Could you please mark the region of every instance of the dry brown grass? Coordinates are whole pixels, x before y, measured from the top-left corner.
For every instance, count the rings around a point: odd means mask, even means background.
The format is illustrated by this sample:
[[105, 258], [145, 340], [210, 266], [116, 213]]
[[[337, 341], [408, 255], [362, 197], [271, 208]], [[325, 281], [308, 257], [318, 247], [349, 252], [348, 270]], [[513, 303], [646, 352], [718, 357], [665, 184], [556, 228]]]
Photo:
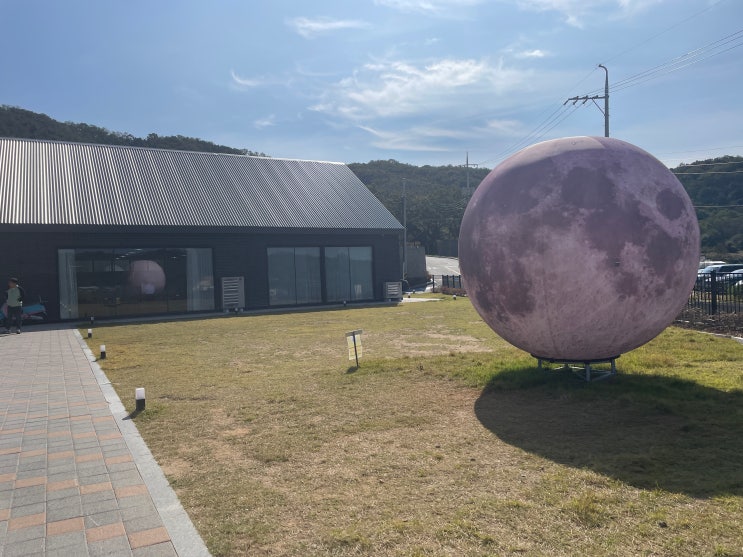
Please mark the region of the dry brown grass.
[[[585, 386], [571, 376], [537, 374], [529, 357], [495, 337], [476, 315], [467, 300], [299, 314], [251, 316], [171, 323], [96, 328], [95, 344], [106, 343], [109, 357], [102, 365], [127, 405], [136, 386], [147, 386], [148, 410], [136, 418], [138, 427], [214, 555], [743, 555], [743, 478], [739, 464], [743, 451], [739, 395], [734, 391], [743, 363], [743, 345], [689, 331], [673, 331], [619, 361], [628, 373], [612, 383]], [[362, 327], [365, 354], [359, 369], [349, 368], [343, 332]], [[722, 408], [730, 408], [722, 423], [712, 416]], [[702, 384], [685, 390], [695, 373]], [[700, 361], [715, 370], [703, 376]]]

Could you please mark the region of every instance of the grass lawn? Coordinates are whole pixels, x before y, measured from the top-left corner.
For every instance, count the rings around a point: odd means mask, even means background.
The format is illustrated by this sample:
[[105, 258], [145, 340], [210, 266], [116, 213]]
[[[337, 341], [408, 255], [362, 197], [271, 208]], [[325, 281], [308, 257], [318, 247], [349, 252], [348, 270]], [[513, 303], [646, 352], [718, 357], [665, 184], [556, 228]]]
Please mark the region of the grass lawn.
[[[467, 299], [318, 312], [240, 316], [176, 322], [97, 327], [90, 348], [106, 343], [108, 358], [100, 363], [128, 409], [134, 410], [134, 388], [147, 388], [147, 410], [136, 417], [136, 424], [214, 555], [398, 555], [403, 556], [474, 555], [743, 555], [743, 344], [694, 331], [671, 328], [647, 345], [619, 358], [617, 378], [588, 385], [568, 371], [537, 371], [535, 360], [496, 337], [476, 314]], [[362, 328], [364, 353], [358, 370], [349, 363], [344, 332]]]

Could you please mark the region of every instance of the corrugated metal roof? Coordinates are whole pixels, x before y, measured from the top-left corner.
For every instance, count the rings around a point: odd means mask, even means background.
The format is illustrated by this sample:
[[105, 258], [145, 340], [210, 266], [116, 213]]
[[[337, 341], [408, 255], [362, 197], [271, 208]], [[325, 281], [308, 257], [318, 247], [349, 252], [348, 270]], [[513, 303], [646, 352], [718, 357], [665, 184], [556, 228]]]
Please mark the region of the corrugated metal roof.
[[162, 226], [315, 228], [320, 229], [402, 229], [401, 225], [345, 164], [339, 163], [128, 147], [0, 138], [0, 223], [15, 224]]

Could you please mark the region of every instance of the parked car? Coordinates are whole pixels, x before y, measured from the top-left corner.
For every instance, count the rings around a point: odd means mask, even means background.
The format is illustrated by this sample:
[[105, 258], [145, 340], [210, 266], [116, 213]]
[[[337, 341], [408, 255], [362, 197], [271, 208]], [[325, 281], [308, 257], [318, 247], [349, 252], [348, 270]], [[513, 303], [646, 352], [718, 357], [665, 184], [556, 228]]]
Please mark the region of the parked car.
[[712, 260], [704, 260], [706, 261], [701, 261], [699, 264], [699, 270], [701, 270], [709, 266], [714, 265], [719, 265], [726, 264], [727, 262], [719, 260], [716, 261]]
[[694, 289], [700, 291], [706, 291], [710, 290], [711, 278], [711, 273], [715, 271], [717, 281], [719, 281], [717, 292], [724, 291], [726, 285], [731, 284], [726, 277], [731, 273], [743, 269], [743, 264], [717, 264], [706, 267], [698, 272]]
[[718, 281], [722, 283], [729, 290], [731, 287], [736, 286], [743, 282], [743, 268], [736, 270], [718, 277]]

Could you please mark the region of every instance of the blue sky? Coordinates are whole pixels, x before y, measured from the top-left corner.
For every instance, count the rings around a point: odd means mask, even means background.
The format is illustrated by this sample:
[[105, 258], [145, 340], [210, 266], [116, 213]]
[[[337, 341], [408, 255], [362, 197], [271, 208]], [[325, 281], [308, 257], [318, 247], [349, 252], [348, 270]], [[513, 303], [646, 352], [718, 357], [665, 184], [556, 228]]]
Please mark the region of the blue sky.
[[140, 136], [182, 134], [280, 157], [356, 162], [388, 158], [412, 164], [463, 164], [468, 151], [470, 163], [492, 167], [511, 151], [539, 140], [576, 135], [604, 135], [603, 115], [594, 104], [562, 106], [567, 97], [603, 93], [605, 64], [609, 69], [610, 89], [611, 135], [642, 147], [670, 165], [726, 154], [743, 154], [743, 0], [372, 0], [156, 1], [0, 0], [0, 103], [45, 113], [58, 120], [88, 123]]

